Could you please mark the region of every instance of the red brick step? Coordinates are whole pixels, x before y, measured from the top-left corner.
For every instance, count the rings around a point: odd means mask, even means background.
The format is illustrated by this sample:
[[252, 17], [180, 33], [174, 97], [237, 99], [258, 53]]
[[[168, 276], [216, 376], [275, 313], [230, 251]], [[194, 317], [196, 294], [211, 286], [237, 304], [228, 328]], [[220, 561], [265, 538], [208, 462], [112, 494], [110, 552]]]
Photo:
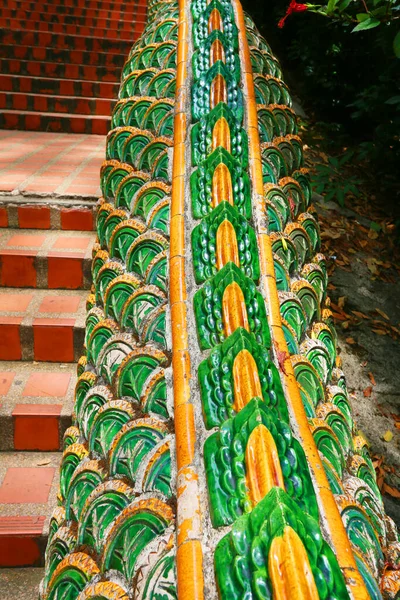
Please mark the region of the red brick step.
[[[90, 289], [90, 277], [91, 251], [95, 238], [94, 232], [78, 233], [48, 231], [48, 232], [27, 230], [21, 233], [16, 229], [2, 229], [0, 233], [0, 285], [4, 287], [26, 287], [56, 289]], [[31, 212], [31, 222], [38, 216], [40, 224], [43, 220], [42, 212], [36, 211], [37, 214]]]
[[103, 66], [81, 65], [52, 62], [35, 62], [22, 60], [8, 59], [2, 59], [0, 63], [0, 69], [3, 74], [9, 74], [42, 77], [50, 77], [77, 80], [103, 81], [108, 82], [119, 82], [119, 73], [116, 73], [115, 67]]
[[81, 50], [95, 52], [105, 52], [111, 54], [122, 54], [125, 58], [128, 54], [132, 44], [131, 40], [123, 40], [119, 38], [110, 39], [99, 36], [100, 32], [95, 36], [91, 37], [44, 31], [26, 30], [12, 30], [11, 29], [0, 29], [0, 42], [7, 45], [15, 46], [20, 45], [39, 47], [52, 47], [62, 49], [68, 49]]
[[3, 58], [51, 62], [58, 62], [75, 64], [80, 65], [107, 66], [114, 67], [122, 67], [127, 58], [121, 54], [113, 54], [106, 52], [87, 52], [80, 50], [34, 46], [26, 46], [22, 45], [12, 46], [0, 43], [0, 54]]
[[145, 17], [141, 15], [125, 19], [109, 19], [98, 16], [79, 16], [75, 14], [47, 13], [35, 11], [12, 10], [0, 7], [0, 16], [3, 18], [24, 20], [25, 21], [38, 21], [56, 24], [83, 26], [89, 26], [97, 28], [105, 28], [117, 31], [123, 30], [130, 31], [134, 30], [135, 23], [145, 24]]
[[49, 523], [51, 515], [57, 503], [57, 491], [59, 483], [58, 469], [60, 453], [26, 452], [1, 452], [0, 457], [0, 567], [42, 566], [44, 562], [44, 552], [49, 532]]
[[0, 129], [11, 129], [27, 131], [40, 131], [95, 134], [104, 135], [108, 133], [110, 125], [110, 119], [103, 116], [90, 116], [69, 114], [53, 113], [24, 112], [8, 110], [0, 113]]
[[30, 451], [57, 451], [61, 449], [64, 432], [71, 424], [76, 378], [76, 366], [72, 364], [67, 364], [3, 362], [0, 365], [0, 451], [11, 451], [15, 450]]
[[22, 229], [34, 229], [49, 230], [60, 229], [66, 231], [90, 232], [94, 230], [94, 222], [95, 204], [90, 201], [85, 202], [81, 199], [74, 200], [68, 199], [63, 200], [52, 198], [50, 204], [44, 200], [38, 198], [22, 196], [17, 197], [13, 196], [0, 196], [0, 228], [12, 227]]
[[0, 109], [16, 110], [21, 111], [39, 111], [43, 113], [71, 113], [77, 115], [102, 115], [108, 118], [116, 101], [96, 98], [88, 98], [64, 96], [56, 96], [8, 92], [4, 93], [0, 92]]
[[21, 360], [25, 361], [32, 360], [44, 362], [73, 362], [78, 360], [82, 351], [84, 335], [85, 307], [87, 292], [78, 290], [70, 291], [29, 290], [8, 288], [3, 288], [0, 292], [0, 360]]
[[[62, 23], [57, 23], [39, 22], [32, 20], [27, 20], [12, 18], [6, 18], [0, 17], [0, 28], [13, 29], [17, 29], [60, 33], [91, 37], [98, 37], [100, 32], [98, 27], [92, 27], [80, 25], [73, 25]], [[128, 40], [133, 44], [144, 29], [144, 23], [135, 23], [130, 31], [109, 29], [101, 31], [105, 38], [112, 39], [121, 39]]]
[[96, 7], [89, 8], [86, 6], [80, 7], [57, 4], [58, 5], [51, 4], [44, 1], [36, 3], [28, 0], [6, 0], [3, 5], [7, 9], [45, 12], [48, 14], [69, 14], [77, 16], [93, 17], [97, 17], [113, 19], [129, 19], [133, 20], [146, 17], [146, 6], [133, 7], [129, 4], [121, 5], [113, 10], [109, 4], [103, 4], [101, 9]]
[[0, 89], [4, 91], [41, 94], [45, 94], [57, 96], [65, 96], [84, 97], [108, 99], [114, 99], [117, 97], [119, 84], [108, 82], [97, 82], [78, 80], [63, 80], [15, 75], [8, 75], [0, 74]]
[[[135, 2], [127, 3], [122, 0], [117, 0], [106, 2], [103, 0], [57, 0], [57, 6], [79, 7], [88, 8], [99, 10], [103, 9], [117, 10], [121, 10], [128, 14], [133, 13], [138, 9], [147, 8], [147, 0], [142, 0]], [[14, 2], [16, 0], [3, 0], [4, 6], [8, 6], [10, 2]]]

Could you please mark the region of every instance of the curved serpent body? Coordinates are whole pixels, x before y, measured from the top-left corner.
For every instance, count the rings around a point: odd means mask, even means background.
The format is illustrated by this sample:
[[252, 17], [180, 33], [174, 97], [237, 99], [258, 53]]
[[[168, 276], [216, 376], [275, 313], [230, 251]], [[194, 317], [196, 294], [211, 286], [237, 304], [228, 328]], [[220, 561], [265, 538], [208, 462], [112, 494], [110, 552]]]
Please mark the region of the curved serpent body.
[[93, 252], [93, 289], [88, 301], [84, 357], [80, 361], [73, 424], [65, 433], [58, 507], [51, 520], [41, 600], [213, 600], [328, 600], [398, 598], [400, 583], [398, 533], [383, 507], [366, 441], [356, 428], [336, 350], [336, 338], [327, 296], [327, 274], [307, 171], [303, 166], [302, 148], [288, 90], [281, 78], [280, 65], [236, 0], [150, 1], [147, 27], [126, 61], [102, 170], [97, 227], [98, 239]]

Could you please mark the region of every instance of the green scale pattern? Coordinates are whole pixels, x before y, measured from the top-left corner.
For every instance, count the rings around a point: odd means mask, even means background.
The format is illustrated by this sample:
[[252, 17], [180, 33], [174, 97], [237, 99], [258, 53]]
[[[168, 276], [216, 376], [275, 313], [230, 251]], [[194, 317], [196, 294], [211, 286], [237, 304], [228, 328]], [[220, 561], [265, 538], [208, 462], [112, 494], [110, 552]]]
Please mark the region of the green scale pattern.
[[165, 0], [149, 5], [148, 23], [142, 37], [133, 47], [123, 69], [119, 98], [112, 116], [112, 128], [107, 138], [106, 160], [101, 169], [102, 197], [99, 201], [96, 241], [93, 252], [93, 287], [87, 303], [85, 354], [79, 361], [72, 426], [66, 431], [60, 474], [59, 504], [52, 517], [45, 561], [45, 575], [40, 588], [40, 600], [102, 599], [106, 600], [155, 599], [171, 600], [177, 598], [175, 567], [175, 516], [172, 507], [175, 502], [173, 417], [167, 399], [166, 371], [170, 369], [166, 316], [168, 300], [167, 257], [169, 244], [170, 170], [170, 149], [173, 143], [173, 127], [178, 27], [178, 7], [176, 1]]
[[[195, 1], [191, 3], [193, 22], [193, 65], [191, 146], [193, 171], [191, 178], [192, 216], [199, 221], [192, 231], [193, 277], [199, 286], [193, 301], [200, 351], [212, 350], [198, 368], [204, 425], [207, 430], [214, 428], [203, 447], [212, 527], [232, 525], [232, 530], [217, 545], [214, 558], [218, 594], [222, 600], [273, 598], [268, 571], [268, 550], [274, 537], [281, 536], [286, 525], [293, 526], [304, 543], [321, 599], [343, 599], [348, 597], [344, 579], [328, 543], [322, 537], [316, 500], [304, 453], [291, 428], [278, 372], [272, 360], [268, 320], [263, 299], [257, 288], [260, 273], [256, 240], [252, 222], [251, 187], [248, 172], [248, 142], [243, 119], [240, 61], [238, 66], [238, 35], [233, 7], [229, 0]], [[379, 583], [387, 555], [399, 557], [398, 535], [392, 521], [385, 515], [367, 445], [354, 426], [343, 372], [336, 365], [336, 338], [327, 296], [327, 271], [324, 256], [320, 253], [320, 233], [316, 215], [311, 203], [311, 191], [308, 173], [303, 167], [302, 147], [288, 89], [282, 80], [280, 65], [250, 19], [246, 17], [247, 38], [250, 48], [257, 105], [264, 187], [264, 208], [271, 240], [284, 331], [309, 423], [353, 548], [356, 561], [371, 597], [380, 600]], [[252, 508], [246, 481], [245, 448], [252, 430], [261, 422], [267, 427], [276, 444], [286, 489], [273, 488], [256, 507]], [[233, 361], [241, 349], [247, 349], [254, 358], [259, 374], [263, 397], [255, 398], [237, 414], [234, 409]], [[226, 339], [223, 326], [222, 297], [227, 284], [236, 281], [243, 292], [249, 324], [249, 332], [239, 329]], [[216, 231], [225, 218], [233, 225], [238, 243], [240, 268], [231, 263], [216, 271]], [[233, 206], [224, 201], [213, 209], [211, 183], [214, 170], [220, 162], [228, 167], [232, 179]], [[211, 150], [211, 136], [214, 125], [221, 116], [228, 122], [231, 135], [231, 153], [222, 147]], [[216, 75], [222, 75], [226, 81], [227, 99], [210, 110], [211, 84]], [[210, 46], [216, 38], [222, 42], [226, 60], [209, 66]], [[213, 9], [219, 10], [223, 31], [208, 31], [208, 19]]]

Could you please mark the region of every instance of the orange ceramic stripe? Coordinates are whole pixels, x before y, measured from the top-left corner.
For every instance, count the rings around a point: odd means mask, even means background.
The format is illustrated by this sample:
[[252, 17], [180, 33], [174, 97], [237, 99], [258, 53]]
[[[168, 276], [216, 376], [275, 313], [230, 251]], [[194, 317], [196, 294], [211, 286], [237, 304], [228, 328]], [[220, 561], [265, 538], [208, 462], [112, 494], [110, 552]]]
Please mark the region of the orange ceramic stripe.
[[203, 559], [201, 541], [201, 527], [200, 500], [197, 471], [194, 463], [196, 434], [194, 418], [194, 408], [190, 400], [190, 382], [191, 372], [188, 346], [185, 271], [184, 255], [185, 245], [184, 219], [185, 209], [185, 147], [188, 143], [187, 113], [185, 108], [189, 89], [187, 81], [189, 38], [189, 28], [187, 18], [189, 11], [187, 0], [180, 0], [179, 5], [178, 53], [175, 104], [173, 171], [171, 201], [169, 280], [172, 335], [172, 360], [175, 428], [177, 467], [177, 588], [179, 600], [204, 600]]
[[233, 5], [236, 16], [236, 21], [239, 31], [239, 42], [241, 57], [243, 86], [249, 143], [250, 174], [255, 195], [255, 217], [260, 257], [260, 262], [264, 292], [271, 329], [271, 334], [276, 361], [279, 363], [289, 410], [296, 423], [299, 437], [315, 482], [320, 515], [330, 539], [331, 545], [346, 580], [347, 586], [353, 600], [368, 600], [370, 597], [356, 565], [351, 546], [327, 478], [309, 426], [296, 379], [293, 370], [281, 322], [280, 308], [275, 278], [272, 249], [267, 227], [263, 225], [263, 185], [259, 135], [258, 130], [257, 107], [255, 97], [253, 74], [242, 8], [238, 0], [233, 0]]

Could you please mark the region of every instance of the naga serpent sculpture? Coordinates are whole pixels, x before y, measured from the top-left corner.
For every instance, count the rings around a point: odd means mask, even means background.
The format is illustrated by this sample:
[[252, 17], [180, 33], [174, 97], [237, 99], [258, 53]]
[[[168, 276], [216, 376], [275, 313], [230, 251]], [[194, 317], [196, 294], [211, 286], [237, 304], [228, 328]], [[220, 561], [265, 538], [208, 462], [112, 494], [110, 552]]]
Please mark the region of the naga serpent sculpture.
[[93, 250], [93, 288], [88, 300], [84, 357], [79, 361], [73, 424], [65, 433], [58, 507], [51, 518], [45, 573], [40, 592], [41, 600], [267, 600], [337, 600], [392, 599], [400, 597], [399, 538], [393, 522], [385, 513], [366, 442], [354, 425], [343, 373], [336, 355], [336, 338], [327, 296], [327, 272], [315, 213], [290, 96], [276, 59], [237, 0], [150, 0], [147, 27], [126, 61], [101, 174], [102, 195], [97, 216], [98, 239]]

